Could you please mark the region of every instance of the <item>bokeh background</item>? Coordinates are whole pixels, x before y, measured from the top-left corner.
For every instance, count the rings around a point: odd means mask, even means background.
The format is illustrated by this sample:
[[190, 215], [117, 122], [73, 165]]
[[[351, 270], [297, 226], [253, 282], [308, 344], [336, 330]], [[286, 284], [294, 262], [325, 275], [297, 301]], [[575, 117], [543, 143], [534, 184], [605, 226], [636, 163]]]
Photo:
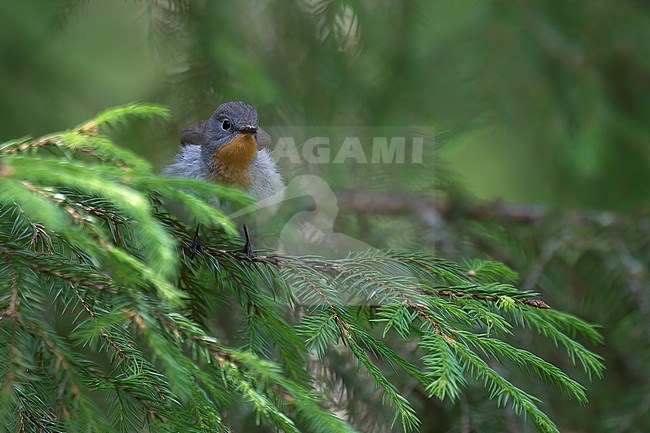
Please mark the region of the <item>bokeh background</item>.
[[[650, 216], [650, 4], [641, 0], [589, 0], [532, 2], [488, 0], [294, 0], [193, 1], [3, 0], [0, 4], [0, 142], [73, 127], [108, 107], [135, 101], [158, 102], [171, 108], [172, 120], [134, 121], [115, 132], [119, 143], [162, 167], [176, 152], [180, 127], [209, 115], [221, 101], [243, 99], [257, 106], [262, 124], [278, 127], [353, 126], [393, 128], [397, 136], [407, 128], [426, 128], [432, 132], [425, 154], [427, 164], [384, 167], [318, 166], [318, 172], [339, 195], [341, 209], [336, 229], [376, 246], [431, 251], [450, 258], [487, 257], [503, 261], [520, 273], [522, 287], [538, 291], [552, 305], [602, 325], [606, 345], [594, 349], [607, 359], [607, 376], [590, 384], [555, 348], [534, 348], [589, 384], [591, 404], [581, 408], [539, 383], [529, 384], [513, 370], [511, 379], [534, 388], [563, 432], [642, 432], [650, 430]], [[469, 395], [456, 405], [427, 401], [414, 390], [409, 391], [425, 414], [423, 432], [466, 431], [527, 431], [509, 415], [490, 416], [496, 406], [483, 395]], [[285, 167], [287, 174], [312, 172], [313, 167]], [[396, 209], [388, 199], [401, 198]]]

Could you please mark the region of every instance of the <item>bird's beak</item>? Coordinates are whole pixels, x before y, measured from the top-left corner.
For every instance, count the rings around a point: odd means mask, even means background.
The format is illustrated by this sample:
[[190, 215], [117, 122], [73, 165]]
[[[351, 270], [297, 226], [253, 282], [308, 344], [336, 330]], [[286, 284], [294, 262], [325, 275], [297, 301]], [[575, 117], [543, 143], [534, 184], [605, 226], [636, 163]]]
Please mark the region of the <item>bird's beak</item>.
[[240, 133], [247, 134], [255, 134], [257, 131], [257, 127], [250, 125], [248, 125], [241, 128], [240, 129]]

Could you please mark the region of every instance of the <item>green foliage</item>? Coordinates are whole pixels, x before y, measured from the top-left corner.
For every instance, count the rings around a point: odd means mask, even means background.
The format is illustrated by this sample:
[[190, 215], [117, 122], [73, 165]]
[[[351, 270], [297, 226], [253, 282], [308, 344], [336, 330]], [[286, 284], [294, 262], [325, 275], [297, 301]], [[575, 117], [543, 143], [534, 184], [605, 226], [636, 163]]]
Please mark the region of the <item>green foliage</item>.
[[[174, 115], [171, 122], [130, 121], [127, 128], [105, 126], [115, 141], [145, 158], [128, 157], [130, 166], [150, 162], [156, 169], [169, 162], [177, 146], [178, 129], [211, 113], [220, 101], [243, 98], [257, 106], [262, 126], [286, 125], [385, 125], [379, 135], [403, 134], [405, 125], [423, 125], [436, 132], [424, 165], [337, 165], [297, 167], [321, 174], [341, 200], [345, 190], [379, 187], [387, 197], [406, 198], [406, 209], [356, 208], [339, 199], [338, 230], [378, 247], [434, 252], [476, 272], [478, 268], [467, 257], [491, 258], [518, 270], [521, 280], [499, 272], [484, 284], [520, 282], [521, 291], [536, 290], [553, 309], [542, 312], [542, 322], [566, 311], [602, 325], [605, 344], [594, 349], [606, 359], [607, 375], [589, 386], [590, 405], [581, 408], [569, 403], [508, 361], [496, 371], [545, 403], [541, 408], [565, 431], [644, 433], [650, 430], [650, 253], [648, 142], [650, 138], [650, 11], [646, 2], [635, 0], [512, 2], [489, 0], [384, 1], [380, 0], [244, 0], [228, 2], [173, 0], [168, 1], [30, 0], [0, 2], [0, 116], [3, 120], [0, 141], [29, 134], [39, 135], [75, 124], [106, 107], [142, 99], [167, 103]], [[467, 376], [469, 392], [462, 392], [454, 402], [430, 399], [411, 376], [384, 371], [417, 411], [426, 433], [457, 431], [532, 431], [532, 423], [519, 425], [510, 410], [496, 411], [490, 397]], [[329, 333], [338, 331], [332, 320], [320, 322], [327, 329], [316, 337], [314, 350], [323, 345], [328, 365], [309, 371], [321, 384], [320, 392], [370, 431], [382, 431], [388, 411], [378, 403], [371, 379], [358, 373], [343, 351], [328, 350]], [[522, 323], [513, 297], [501, 295], [492, 310], [469, 304], [464, 307], [484, 323], [487, 337], [495, 337], [491, 327], [513, 325], [508, 341], [542, 357], [581, 381], [587, 380], [576, 354], [574, 367], [558, 332], [567, 334], [589, 348], [596, 329], [566, 329], [563, 318], [539, 337], [531, 315]], [[211, 296], [216, 284], [191, 285], [188, 273], [232, 284], [230, 272], [209, 266], [189, 268], [181, 256], [177, 268], [178, 287], [184, 293], [194, 288], [192, 301], [184, 309], [221, 331], [215, 335], [268, 352], [274, 349], [258, 340], [269, 337], [258, 319], [239, 334], [239, 307], [227, 311], [230, 321], [213, 319], [226, 301]], [[68, 258], [27, 256], [23, 263], [38, 264], [34, 272], [63, 272], [74, 281], [95, 281], [99, 275], [92, 267], [83, 272]], [[106, 225], [108, 239], [134, 229], [106, 200], [68, 190], [64, 196], [110, 212], [119, 229]], [[403, 347], [411, 309], [399, 306], [389, 331], [380, 339], [393, 348]], [[532, 206], [477, 202], [468, 194], [458, 194], [459, 180], [475, 196], [537, 204]], [[239, 259], [216, 252], [212, 263], [225, 263], [228, 269], [240, 269]], [[184, 200], [207, 208], [196, 212], [206, 219], [211, 215], [206, 202], [191, 195]], [[38, 235], [33, 248], [46, 252], [47, 237]], [[166, 194], [187, 194], [169, 182]], [[85, 142], [72, 134], [65, 145]], [[10, 281], [5, 264], [1, 280]], [[228, 422], [244, 424], [243, 415]], [[111, 282], [96, 280], [97, 288]], [[12, 222], [19, 216], [2, 214]], [[287, 181], [292, 172], [283, 167]]]
[[[571, 362], [579, 362], [588, 375], [602, 376], [603, 361], [576, 340], [581, 338], [600, 343], [598, 331], [578, 318], [552, 310], [532, 292], [514, 287], [515, 274], [503, 264], [487, 261], [469, 261], [461, 265], [425, 254], [387, 251], [356, 254], [340, 260], [243, 253], [232, 222], [209, 204], [214, 195], [240, 205], [250, 202], [242, 193], [222, 186], [156, 176], [148, 163], [114, 144], [103, 129], [127, 121], [132, 116], [165, 116], [167, 111], [156, 105], [134, 104], [110, 110], [76, 128], [34, 139], [26, 138], [0, 145], [0, 418], [6, 431], [243, 431], [254, 428], [290, 432], [335, 432], [372, 431], [363, 418], [375, 412], [354, 409], [354, 393], [369, 392], [367, 400], [388, 407], [391, 417], [375, 431], [420, 430], [421, 415], [411, 401], [405, 381], [431, 398], [454, 405], [472, 390], [484, 388], [500, 408], [509, 408], [544, 432], [559, 431], [525, 383], [515, 384], [501, 370], [513, 366], [549, 384], [581, 405], [587, 402], [585, 388], [558, 367], [518, 345], [515, 337], [535, 332], [565, 349]], [[188, 254], [194, 231], [169, 214], [161, 197], [180, 200], [196, 219], [206, 224], [202, 253]], [[328, 398], [331, 387], [346, 390], [340, 400]]]
[[[648, 378], [647, 361], [650, 357], [648, 325], [649, 321], [648, 298], [650, 255], [650, 241], [646, 210], [630, 214], [619, 214], [608, 211], [584, 210], [562, 213], [533, 206], [516, 205], [517, 212], [497, 211], [487, 218], [477, 220], [460, 214], [447, 220], [451, 229], [448, 236], [464, 240], [472, 248], [463, 248], [463, 254], [476, 254], [476, 244], [488, 249], [498, 258], [511, 264], [525, 276], [521, 289], [534, 287], [544, 294], [545, 300], [554, 305], [562, 305], [562, 310], [576, 313], [599, 323], [603, 327], [574, 323], [568, 328], [563, 312], [556, 310], [545, 311], [543, 315], [531, 314], [523, 316], [514, 309], [512, 323], [522, 328], [534, 330], [551, 339], [552, 344], [534, 343], [535, 353], [569, 372], [574, 369], [571, 364], [586, 368], [588, 376], [597, 372], [591, 368], [593, 358], [583, 356], [586, 343], [606, 343], [597, 350], [605, 359], [607, 373], [602, 380], [596, 380], [589, 390], [590, 405], [583, 411], [568, 410], [563, 402], [549, 400], [551, 418], [563, 420], [564, 425], [579, 426], [585, 431], [640, 433], [647, 430]], [[565, 336], [580, 337], [582, 345], [569, 348], [564, 343]], [[590, 409], [598, 408], [599, 416], [595, 417]], [[569, 356], [558, 356], [558, 347]], [[518, 218], [525, 212], [528, 216], [524, 219]]]

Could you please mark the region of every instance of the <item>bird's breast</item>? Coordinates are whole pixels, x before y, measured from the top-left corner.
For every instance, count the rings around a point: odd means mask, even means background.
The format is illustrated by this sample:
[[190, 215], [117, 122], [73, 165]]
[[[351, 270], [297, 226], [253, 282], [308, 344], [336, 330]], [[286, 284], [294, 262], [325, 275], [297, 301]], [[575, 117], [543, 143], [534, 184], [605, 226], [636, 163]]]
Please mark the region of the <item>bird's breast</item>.
[[243, 188], [248, 187], [252, 182], [249, 170], [250, 163], [257, 151], [257, 142], [252, 134], [241, 133], [233, 137], [230, 141], [219, 148], [213, 155], [213, 170], [210, 180]]

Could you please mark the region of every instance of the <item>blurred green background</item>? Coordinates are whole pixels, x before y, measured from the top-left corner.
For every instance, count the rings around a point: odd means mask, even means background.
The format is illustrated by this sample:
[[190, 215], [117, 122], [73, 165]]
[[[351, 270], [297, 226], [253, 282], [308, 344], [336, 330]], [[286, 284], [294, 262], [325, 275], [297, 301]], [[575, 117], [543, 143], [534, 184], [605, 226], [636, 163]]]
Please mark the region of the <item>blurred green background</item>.
[[[647, 199], [650, 188], [650, 79], [650, 6], [644, 1], [551, 1], [540, 2], [448, 0], [424, 1], [226, 1], [59, 1], [0, 2], [0, 45], [1, 49], [0, 90], [1, 140], [39, 134], [75, 125], [107, 107], [132, 101], [154, 101], [170, 105], [177, 127], [210, 113], [224, 99], [244, 99], [258, 106], [263, 125], [425, 125], [435, 127], [440, 156], [478, 197], [599, 208], [628, 209]], [[171, 135], [162, 133], [153, 139], [133, 139], [129, 145], [161, 166], [172, 156], [176, 143]]]
[[[609, 211], [610, 220], [589, 217], [568, 222], [560, 217], [523, 226], [506, 221], [471, 221], [452, 212], [436, 237], [444, 254], [487, 256], [504, 261], [521, 273], [523, 281], [552, 303], [603, 325], [608, 345], [599, 350], [607, 358], [609, 371], [606, 379], [590, 386], [592, 405], [580, 409], [550, 393], [548, 409], [563, 431], [641, 432], [650, 430], [650, 307], [648, 277], [650, 222], [647, 211], [650, 197], [650, 3], [640, 0], [550, 0], [539, 2], [484, 0], [295, 0], [194, 1], [6, 0], [0, 2], [0, 141], [28, 135], [34, 136], [75, 126], [108, 107], [135, 101], [159, 102], [170, 107], [173, 120], [133, 122], [117, 133], [119, 142], [161, 167], [172, 159], [178, 144], [178, 130], [192, 121], [209, 116], [219, 102], [243, 98], [258, 108], [261, 126], [358, 125], [368, 127], [430, 127], [435, 131], [424, 167], [390, 167], [378, 174], [377, 167], [354, 167], [355, 175], [373, 182], [354, 182], [338, 167], [323, 168], [321, 174], [336, 188], [381, 185], [381, 190], [406, 191], [446, 200], [455, 190], [462, 199], [497, 200], [543, 205], [554, 215]], [[339, 224], [379, 246], [431, 250], [413, 220], [351, 213], [341, 213]], [[463, 411], [443, 405], [431, 412], [431, 431], [452, 431]], [[472, 414], [474, 425], [489, 424], [489, 416]]]

